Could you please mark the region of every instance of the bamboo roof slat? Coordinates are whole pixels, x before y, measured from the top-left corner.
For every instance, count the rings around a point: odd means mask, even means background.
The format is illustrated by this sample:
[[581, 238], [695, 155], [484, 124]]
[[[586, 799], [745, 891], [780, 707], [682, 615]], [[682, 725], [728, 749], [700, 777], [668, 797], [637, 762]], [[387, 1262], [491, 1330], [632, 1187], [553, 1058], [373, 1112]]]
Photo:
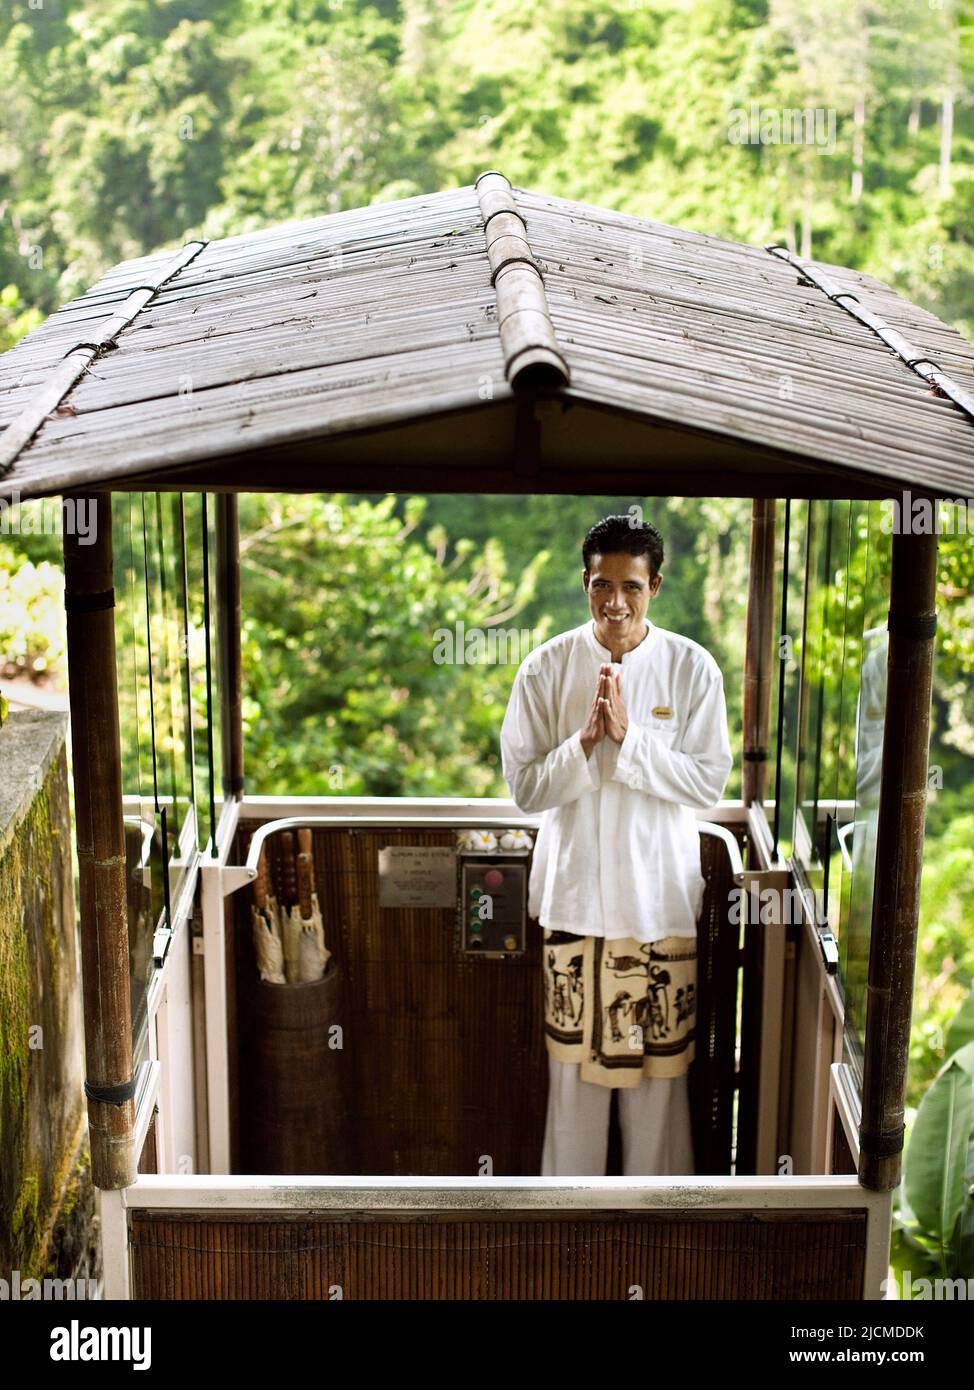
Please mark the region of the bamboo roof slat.
[[7, 472], [19, 454], [39, 429], [47, 416], [60, 408], [64, 397], [102, 351], [114, 346], [117, 335], [128, 326], [165, 281], [176, 275], [203, 248], [204, 242], [190, 242], [177, 257], [162, 267], [157, 280], [131, 288], [116, 311], [102, 318], [95, 336], [77, 342], [68, 348], [55, 368], [48, 374], [39, 388], [31, 392], [19, 413], [9, 423], [0, 437], [0, 476]]
[[[172, 250], [123, 261], [0, 358], [0, 495], [25, 497], [194, 467], [194, 477], [246, 454], [273, 473], [276, 450], [321, 442], [321, 460], [352, 436], [411, 427], [421, 450], [423, 421], [460, 411], [473, 429], [482, 414], [526, 391], [562, 397], [566, 409], [588, 408], [689, 440], [700, 467], [707, 467], [707, 439], [754, 450], [756, 473], [777, 456], [783, 472], [874, 480], [875, 486], [974, 493], [974, 424], [964, 409], [974, 398], [974, 346], [933, 315], [864, 273], [779, 255], [717, 237], [519, 188], [492, 170], [471, 186], [236, 234], [193, 246], [176, 268]], [[578, 466], [566, 433], [544, 425], [541, 444]], [[300, 462], [312, 491], [318, 469]], [[743, 474], [727, 486], [747, 495]]]

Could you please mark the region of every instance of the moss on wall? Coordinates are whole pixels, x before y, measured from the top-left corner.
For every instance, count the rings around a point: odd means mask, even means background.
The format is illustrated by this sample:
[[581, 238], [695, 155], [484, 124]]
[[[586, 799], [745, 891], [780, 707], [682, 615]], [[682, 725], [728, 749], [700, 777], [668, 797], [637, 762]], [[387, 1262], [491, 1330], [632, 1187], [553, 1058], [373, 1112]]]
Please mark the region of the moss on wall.
[[[52, 1249], [54, 1231], [69, 1229], [74, 1247], [85, 1247], [84, 1226], [90, 1226], [94, 1202], [85, 1156], [80, 993], [73, 894], [64, 725], [55, 717], [13, 715], [0, 732], [0, 759], [7, 777], [17, 777], [21, 795], [7, 799], [5, 824], [0, 824], [0, 1272], [19, 1269], [22, 1277], [41, 1277], [45, 1270], [64, 1263]], [[30, 799], [22, 795], [32, 785], [39, 787]]]
[[[3, 1159], [0, 1192], [3, 1210], [10, 1213], [10, 1268], [25, 1269], [33, 1254], [37, 1233], [40, 1174], [32, 1169], [28, 1151], [31, 1027], [36, 1021], [33, 1007], [29, 933], [24, 904], [24, 891], [31, 868], [31, 848], [50, 836], [50, 805], [46, 787], [42, 789], [0, 863], [0, 1153]], [[48, 925], [45, 921], [45, 946], [49, 939]]]

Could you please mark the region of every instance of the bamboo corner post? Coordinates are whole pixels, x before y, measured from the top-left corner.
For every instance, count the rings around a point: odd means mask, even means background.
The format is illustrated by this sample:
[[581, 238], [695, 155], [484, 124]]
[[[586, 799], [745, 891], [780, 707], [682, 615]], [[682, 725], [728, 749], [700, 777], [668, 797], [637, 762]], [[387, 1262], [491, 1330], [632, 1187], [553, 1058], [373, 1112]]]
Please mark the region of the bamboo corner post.
[[888, 633], [887, 686], [868, 975], [859, 1173], [861, 1185], [875, 1191], [892, 1191], [900, 1182], [925, 819], [936, 613], [937, 535], [893, 533]]
[[67, 643], [77, 849], [79, 864], [79, 896], [87, 1100], [93, 1183], [101, 1189], [120, 1189], [136, 1181], [135, 1122], [125, 845], [115, 639], [111, 492], [96, 492], [72, 500], [88, 508], [90, 530], [81, 538], [78, 528], [68, 524], [67, 507], [63, 535]]
[[752, 504], [743, 693], [743, 740], [742, 799], [745, 806], [764, 801], [766, 790], [773, 652], [774, 562], [776, 500], [772, 498], [754, 498]]
[[216, 581], [219, 654], [223, 788], [225, 796], [240, 800], [244, 791], [244, 771], [242, 717], [241, 590], [238, 496], [234, 493], [218, 494], [216, 512], [217, 566]]

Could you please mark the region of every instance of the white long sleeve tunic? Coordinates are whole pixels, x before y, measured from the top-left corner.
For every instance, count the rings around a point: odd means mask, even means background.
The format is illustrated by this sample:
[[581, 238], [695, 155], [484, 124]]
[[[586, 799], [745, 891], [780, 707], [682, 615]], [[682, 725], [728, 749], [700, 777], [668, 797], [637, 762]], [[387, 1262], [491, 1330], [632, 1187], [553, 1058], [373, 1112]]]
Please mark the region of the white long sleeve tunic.
[[732, 765], [722, 673], [714, 658], [695, 641], [646, 621], [648, 635], [616, 664], [629, 723], [621, 745], [604, 735], [587, 760], [579, 737], [595, 695], [601, 664], [612, 662], [611, 652], [597, 641], [594, 620], [544, 642], [525, 658], [516, 675], [501, 732], [502, 765], [514, 802], [526, 813], [543, 812], [529, 880], [529, 911], [546, 929], [648, 942], [672, 935], [694, 936], [704, 888], [695, 808], [710, 808], [721, 799]]

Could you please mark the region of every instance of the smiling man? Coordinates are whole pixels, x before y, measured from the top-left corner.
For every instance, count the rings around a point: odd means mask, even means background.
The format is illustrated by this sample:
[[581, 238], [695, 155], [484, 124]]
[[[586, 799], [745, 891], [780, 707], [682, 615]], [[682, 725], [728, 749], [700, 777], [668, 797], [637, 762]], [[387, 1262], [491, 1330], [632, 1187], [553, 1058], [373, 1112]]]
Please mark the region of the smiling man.
[[618, 1088], [624, 1174], [694, 1173], [686, 1074], [694, 1054], [696, 927], [704, 890], [695, 808], [710, 808], [721, 799], [732, 765], [722, 674], [714, 658], [696, 641], [653, 624], [646, 615], [662, 584], [663, 541], [655, 526], [614, 515], [593, 526], [582, 545], [583, 581], [591, 620], [540, 645], [519, 666], [501, 732], [502, 765], [514, 801], [523, 812], [543, 812], [531, 870], [528, 907], [543, 927], [545, 1030], [550, 1079], [542, 1175], [604, 1175], [611, 1089]]

